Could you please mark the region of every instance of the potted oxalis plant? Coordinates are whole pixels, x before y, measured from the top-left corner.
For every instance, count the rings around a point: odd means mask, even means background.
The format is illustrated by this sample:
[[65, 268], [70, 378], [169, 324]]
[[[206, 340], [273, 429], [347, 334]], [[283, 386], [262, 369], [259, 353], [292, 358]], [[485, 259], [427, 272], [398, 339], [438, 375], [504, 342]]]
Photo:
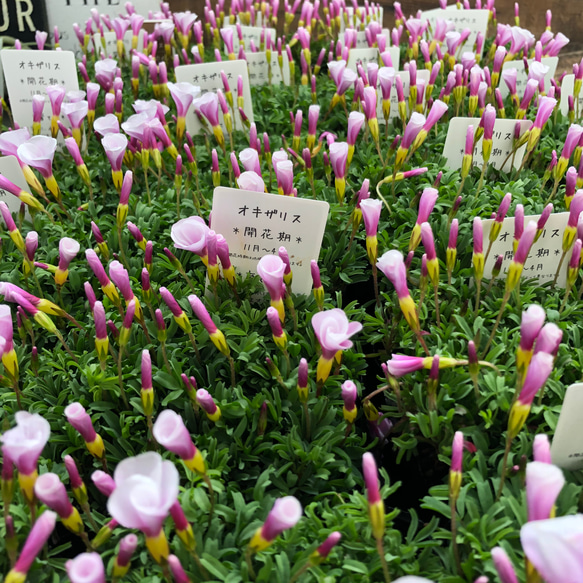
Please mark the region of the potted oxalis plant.
[[[1, 283], [0, 334], [3, 403], [0, 556], [5, 582], [202, 581], [339, 582], [583, 582], [583, 517], [578, 514], [582, 476], [552, 464], [550, 445], [567, 387], [581, 378], [581, 251], [583, 236], [583, 129], [580, 125], [583, 62], [574, 65], [571, 86], [554, 79], [548, 63], [569, 40], [549, 26], [539, 39], [516, 24], [497, 23], [493, 0], [470, 11], [469, 2], [407, 17], [395, 2], [395, 29], [383, 30], [380, 6], [339, 1], [284, 3], [284, 21], [278, 23], [279, 2], [207, 4], [203, 20], [190, 13], [137, 14], [130, 2], [116, 19], [94, 13], [78, 36], [80, 93], [52, 84], [32, 98], [33, 124], [29, 129], [5, 110], [0, 152], [17, 158], [28, 190], [3, 174]], [[293, 241], [283, 237], [245, 273], [228, 235], [214, 230], [213, 188], [240, 188], [240, 201], [258, 193], [276, 199], [327, 201], [329, 209], [320, 252], [311, 259], [312, 294], [295, 293]], [[214, 63], [220, 89], [204, 92], [181, 77], [179, 66]], [[264, 84], [252, 76], [219, 74], [229, 60], [250, 58], [265, 54]], [[114, 55], [93, 35], [114, 32]], [[535, 252], [537, 241], [548, 236], [558, 243]], [[150, 33], [142, 31], [145, 17], [161, 20]], [[43, 111], [50, 111], [51, 127], [43, 132]], [[38, 48], [45, 51], [46, 33], [37, 33]], [[479, 31], [475, 14], [487, 15]], [[447, 131], [463, 122], [463, 132]]]

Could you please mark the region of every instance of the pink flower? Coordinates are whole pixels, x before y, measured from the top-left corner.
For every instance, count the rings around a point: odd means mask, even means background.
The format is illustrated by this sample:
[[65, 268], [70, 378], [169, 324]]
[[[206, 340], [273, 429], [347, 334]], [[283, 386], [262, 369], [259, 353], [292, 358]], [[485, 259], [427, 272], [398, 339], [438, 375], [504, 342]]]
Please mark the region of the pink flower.
[[362, 463], [364, 480], [366, 488], [369, 505], [377, 503], [381, 501], [379, 486], [377, 467], [374, 457], [370, 452], [366, 452], [363, 456]]
[[252, 171], [246, 171], [241, 173], [237, 179], [237, 184], [241, 190], [246, 190], [256, 192], [265, 192], [265, 184], [261, 176], [259, 176], [256, 172]]
[[[0, 135], [0, 150], [3, 156], [15, 155], [18, 159], [17, 151], [19, 146], [29, 140], [31, 136], [28, 128], [24, 127], [25, 128], [2, 132]], [[23, 162], [19, 160], [22, 165]]]
[[83, 100], [78, 102], [72, 103], [67, 103], [63, 105], [62, 110], [64, 115], [66, 115], [72, 128], [77, 129], [81, 128], [83, 121], [87, 115], [88, 111], [88, 106], [87, 101]]
[[181, 220], [174, 224], [171, 229], [171, 237], [174, 243], [175, 248], [187, 250], [202, 256], [206, 253], [206, 238], [209, 228], [201, 217], [197, 216], [193, 216]]
[[413, 112], [405, 129], [401, 143], [400, 148], [401, 148], [407, 151], [425, 124], [426, 120], [425, 116], [417, 112]]
[[177, 107], [177, 117], [185, 117], [192, 102], [200, 93], [200, 88], [188, 82], [174, 83], [169, 82], [167, 85], [169, 91]]
[[190, 580], [186, 574], [179, 559], [174, 555], [169, 555], [168, 560], [167, 558], [169, 568], [175, 583], [190, 583]]
[[119, 134], [119, 122], [115, 114], [108, 114], [98, 118], [94, 122], [94, 131], [104, 138], [108, 134]]
[[103, 138], [101, 142], [113, 171], [116, 172], [121, 171], [121, 167], [128, 143], [127, 137], [125, 135], [118, 133], [108, 133]]
[[552, 370], [554, 357], [552, 355], [544, 352], [540, 352], [533, 356], [529, 365], [522, 389], [517, 402], [521, 405], [531, 405], [537, 392], [545, 383]]
[[91, 419], [83, 406], [79, 403], [72, 403], [66, 407], [64, 413], [67, 418], [67, 420], [81, 435], [85, 441], [90, 443], [94, 441], [97, 435], [93, 427]]
[[406, 269], [402, 253], [394, 249], [386, 252], [384, 255], [380, 257], [376, 265], [393, 284], [400, 300], [401, 299], [410, 296], [410, 293], [407, 286], [407, 280]]
[[[293, 161], [286, 159], [277, 162], [273, 161], [276, 176], [279, 189], [281, 190], [280, 194], [287, 195], [293, 195]], [[275, 160], [275, 153], [274, 155], [272, 160]]]
[[116, 484], [113, 478], [108, 474], [100, 470], [98, 470], [92, 473], [91, 478], [93, 482], [99, 491], [106, 496], [109, 497], [116, 487]]
[[460, 472], [461, 474], [462, 469], [463, 455], [464, 439], [462, 431], [457, 431], [454, 436], [452, 448], [452, 455], [450, 471], [455, 472]]
[[417, 225], [421, 225], [422, 223], [427, 222], [430, 215], [433, 209], [438, 198], [438, 191], [434, 188], [429, 187], [424, 189], [420, 198], [418, 216], [416, 222]]
[[382, 201], [369, 198], [364, 200], [360, 204], [360, 209], [361, 209], [367, 237], [375, 237], [377, 234], [377, 230], [382, 208]]
[[352, 347], [353, 344], [349, 337], [362, 330], [362, 325], [358, 322], [349, 322], [345, 312], [341, 309], [337, 308], [316, 313], [313, 317], [311, 321], [315, 334], [322, 349], [322, 356], [330, 361], [339, 350], [346, 350]]
[[543, 96], [540, 100], [538, 106], [536, 117], [534, 122], [533, 127], [542, 130], [552, 113], [557, 103], [557, 100], [551, 97]]
[[544, 352], [553, 356], [556, 356], [563, 334], [562, 330], [554, 323], [547, 323], [541, 330], [536, 339], [536, 342], [534, 354], [538, 354], [540, 352]]
[[281, 300], [283, 296], [283, 278], [285, 270], [285, 264], [278, 255], [264, 255], [258, 263], [256, 269], [258, 274], [261, 278], [273, 302], [277, 302]]
[[354, 111], [350, 113], [348, 118], [347, 137], [347, 143], [352, 146], [354, 146], [359, 133], [365, 121], [365, 116], [362, 112]]
[[163, 461], [161, 456], [154, 452], [148, 452], [137, 456], [128, 458], [120, 462], [116, 468], [114, 475], [116, 487], [108, 499], [107, 508], [112, 517], [125, 527], [140, 529], [149, 537], [157, 537], [160, 533], [163, 522], [167, 516], [171, 507], [177, 499], [178, 493], [179, 476], [176, 467], [169, 461]]
[[207, 92], [195, 102], [195, 106], [209, 122], [214, 127], [219, 125], [219, 105], [218, 96], [212, 92]]
[[424, 357], [420, 357], [397, 354], [392, 354], [391, 359], [386, 363], [389, 373], [393, 376], [398, 378], [407, 374], [423, 369], [428, 361], [428, 359]]
[[61, 107], [66, 93], [65, 87], [61, 85], [52, 85], [46, 87], [46, 91], [48, 95], [51, 106], [53, 116], [59, 116], [61, 111]]
[[520, 348], [525, 351], [529, 351], [532, 350], [535, 341], [544, 323], [545, 317], [545, 312], [543, 308], [535, 304], [528, 307], [522, 314], [521, 326], [520, 329]]
[[67, 575], [72, 583], [105, 583], [105, 570], [101, 556], [95, 552], [86, 552], [78, 555], [73, 559], [66, 562]]
[[330, 160], [335, 176], [340, 179], [345, 178], [349, 145], [345, 142], [335, 142], [329, 147], [330, 155]]
[[343, 383], [341, 388], [342, 392], [342, 397], [346, 410], [350, 411], [354, 410], [356, 402], [357, 396], [357, 387], [353, 381], [348, 380]]
[[55, 527], [57, 514], [51, 511], [44, 511], [37, 520], [30, 531], [18, 559], [13, 568], [6, 577], [6, 581], [21, 581], [25, 580], [27, 574], [35, 559], [47, 542]]
[[68, 518], [74, 510], [71, 502], [68, 497], [65, 487], [62, 483], [58, 475], [51, 473], [45, 473], [38, 477], [35, 483], [34, 490], [36, 497], [44, 504], [63, 518]]
[[531, 247], [534, 241], [537, 229], [537, 225], [535, 221], [530, 221], [523, 232], [520, 238], [516, 252], [513, 259], [513, 262], [524, 265]]
[[109, 274], [113, 282], [121, 292], [126, 302], [130, 302], [134, 298], [134, 294], [131, 288], [128, 272], [119, 261], [113, 261], [109, 267]]
[[158, 443], [168, 450], [174, 453], [184, 460], [189, 460], [193, 458], [196, 453], [196, 449], [193, 443], [189, 432], [185, 425], [181, 416], [172, 410], [166, 409], [159, 414], [153, 427], [153, 433], [154, 437]]
[[367, 120], [375, 119], [377, 115], [376, 113], [377, 109], [377, 95], [376, 90], [373, 86], [368, 86], [364, 88], [363, 97], [363, 110]]
[[52, 177], [52, 164], [57, 145], [57, 139], [42, 135], [37, 135], [18, 146], [17, 152], [17, 156], [22, 163], [31, 166], [39, 171], [45, 179]]
[[261, 529], [261, 535], [264, 540], [271, 542], [284, 531], [289, 529], [296, 525], [300, 519], [302, 514], [302, 508], [300, 503], [294, 496], [287, 496], [282, 498], [277, 499], [274, 504]]
[[321, 545], [315, 551], [319, 557], [323, 559], [327, 557], [331, 551], [334, 546], [336, 546], [342, 537], [341, 533], [337, 531], [331, 533]]
[[527, 557], [547, 583], [577, 583], [583, 580], [583, 555], [581, 551], [583, 542], [583, 518], [581, 514], [530, 522], [522, 526], [520, 535], [522, 546]]
[[253, 148], [244, 148], [239, 154], [239, 159], [243, 165], [246, 171], [252, 171], [261, 176], [261, 169], [260, 165], [259, 156], [257, 150]]
[[565, 479], [560, 468], [551, 464], [536, 461], [527, 464], [526, 469], [526, 494], [528, 510], [528, 521], [542, 520], [550, 518], [557, 498], [565, 483]]
[[95, 67], [95, 78], [105, 93], [108, 93], [113, 86], [114, 77], [117, 71], [117, 62], [112, 59], [96, 60]]
[[218, 411], [220, 417], [220, 411], [215, 402], [213, 398], [210, 394], [206, 389], [198, 389], [196, 393], [196, 400], [201, 407], [209, 417], [214, 416]]
[[494, 565], [502, 583], [518, 583], [518, 580], [511, 562], [506, 552], [500, 547], [494, 547], [491, 552]]
[[59, 245], [59, 269], [64, 270], [68, 269], [68, 266], [78, 253], [80, 249], [80, 244], [73, 239], [68, 237], [65, 237], [60, 240]]
[[550, 446], [549, 440], [547, 434], [537, 434], [534, 439], [533, 446], [533, 456], [535, 461], [550, 464], [552, 463], [551, 457]]
[[2, 449], [13, 461], [20, 473], [27, 476], [33, 473], [36, 469], [38, 460], [50, 436], [50, 425], [43, 417], [38, 414], [32, 414], [23, 411], [19, 411], [15, 413], [16, 427], [7, 431], [0, 436], [0, 440], [3, 442]]

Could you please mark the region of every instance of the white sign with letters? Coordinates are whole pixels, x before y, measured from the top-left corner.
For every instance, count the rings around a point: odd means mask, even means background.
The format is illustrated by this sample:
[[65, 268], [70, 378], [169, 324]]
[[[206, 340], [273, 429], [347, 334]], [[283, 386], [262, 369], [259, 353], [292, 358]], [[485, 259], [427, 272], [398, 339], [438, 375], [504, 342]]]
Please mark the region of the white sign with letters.
[[[489, 165], [499, 170], [507, 159], [503, 169], [506, 173], [512, 168], [512, 158], [508, 155], [512, 152], [515, 125], [520, 123], [520, 136], [531, 127], [532, 122], [528, 120], [496, 119], [493, 134], [493, 142]], [[461, 169], [465, 148], [465, 140], [467, 129], [470, 125], [474, 125], [474, 133], [478, 128], [481, 118], [467, 118], [457, 117], [450, 120], [444, 146], [443, 155], [447, 160], [448, 169]], [[483, 163], [482, 152], [482, 138], [474, 145], [473, 164], [481, 167]], [[520, 168], [526, 148], [526, 143], [517, 150], [514, 159], [514, 168]]]
[[[60, 38], [60, 47], [67, 50], [72, 50], [81, 55], [81, 48], [73, 29], [73, 24], [77, 23], [83, 33], [85, 29], [85, 22], [91, 18], [91, 10], [96, 9], [102, 14], [113, 18], [126, 13], [123, 0], [66, 0], [47, 0], [46, 6], [49, 29], [52, 33], [54, 26], [58, 26]], [[132, 3], [137, 13], [145, 17], [148, 16], [149, 11], [157, 12], [161, 9], [159, 0], [133, 0]], [[96, 28], [94, 24], [93, 31]]]
[[[517, 94], [520, 100], [522, 99], [528, 80], [528, 76], [523, 61], [509, 61], [503, 64], [502, 70], [513, 69], [517, 69], [517, 79], [516, 83], [517, 87]], [[554, 77], [557, 67], [559, 59], [558, 57], [543, 57], [540, 62], [549, 69], [548, 70], [544, 78], [545, 90], [547, 93], [551, 86], [550, 81]], [[509, 94], [509, 90], [507, 84], [500, 75], [499, 87], [503, 98], [504, 98]], [[528, 64], [530, 65], [534, 59], [529, 59]]]
[[[257, 52], [255, 53], [246, 53], [246, 59], [248, 67], [250, 85], [255, 86], [269, 84], [269, 70], [266, 52]], [[282, 83], [289, 86], [290, 82], [290, 75], [289, 60], [286, 52], [282, 53], [282, 67], [280, 68], [276, 51], [272, 51], [271, 56], [271, 84], [276, 85]]]
[[[58, 51], [18, 50], [3, 49], [0, 54], [4, 71], [13, 119], [21, 126], [32, 127], [33, 120], [32, 99], [33, 95], [40, 94], [45, 95], [45, 104], [42, 117], [41, 126], [42, 133], [50, 135], [51, 105], [45, 88], [51, 85], [63, 85], [67, 91], [79, 91], [78, 79], [74, 55], [72, 51]], [[66, 126], [70, 125], [62, 113], [61, 118]]]
[[318, 259], [329, 210], [328, 202], [222, 187], [214, 189], [212, 212], [212, 229], [224, 236], [229, 246], [231, 260], [237, 272], [256, 274], [256, 265], [262, 257], [269, 254], [277, 255], [280, 247], [285, 247], [289, 255], [293, 278], [292, 293], [307, 294], [311, 293], [312, 283], [310, 261]]
[[[570, 96], [574, 96], [574, 89], [575, 77], [572, 73], [564, 76], [562, 81], [561, 88], [560, 110], [563, 115], [567, 117], [569, 109], [568, 100]], [[578, 102], [574, 99], [574, 108], [576, 120], [580, 120], [583, 116], [583, 89], [579, 91]]]
[[[470, 35], [460, 49], [456, 53], [460, 55], [468, 51], [472, 52], [478, 33], [482, 33], [483, 38], [485, 41], [488, 26], [489, 14], [489, 10], [485, 9], [458, 9], [454, 4], [444, 9], [433, 9], [422, 12], [421, 19], [428, 20], [430, 27], [434, 33], [437, 19], [453, 22], [455, 30], [461, 33], [465, 29], [470, 29]], [[482, 52], [484, 44], [482, 42]], [[446, 48], [444, 44], [444, 53]], [[481, 51], [480, 57], [483, 55]]]
[[[569, 212], [551, 214], [539, 239], [532, 246], [525, 264], [521, 278], [526, 279], [535, 278], [541, 283], [553, 282], [562, 253], [562, 247], [563, 233], [568, 222]], [[498, 256], [502, 254], [503, 260], [500, 277], [505, 279], [508, 267], [514, 255], [513, 249], [514, 227], [515, 218], [511, 217], [506, 217], [503, 222], [501, 231], [497, 241], [493, 242], [490, 254], [485, 264], [484, 275], [487, 279], [491, 278], [492, 269]], [[561, 267], [557, 281], [557, 287], [566, 288], [566, 276], [570, 255], [569, 251]], [[484, 250], [486, 251], [489, 245], [489, 235], [493, 221], [492, 219], [482, 220], [484, 236]], [[540, 215], [524, 216], [524, 227], [531, 221], [538, 222]]]
[[[215, 92], [219, 89], [224, 90], [221, 75], [221, 71], [225, 72], [236, 105], [238, 76], [242, 76], [243, 86], [244, 105], [243, 109], [251, 124], [254, 120], [249, 78], [246, 60], [234, 60], [230, 61], [214, 62], [180, 66], [175, 69], [176, 82], [188, 82], [200, 87], [202, 95], [210, 91]], [[192, 105], [186, 117], [186, 128], [192, 134], [198, 134], [202, 129], [202, 125], [197, 118]], [[234, 129], [242, 129], [242, 124], [237, 107], [235, 106]], [[222, 127], [225, 129], [222, 113], [219, 107], [219, 114]]]

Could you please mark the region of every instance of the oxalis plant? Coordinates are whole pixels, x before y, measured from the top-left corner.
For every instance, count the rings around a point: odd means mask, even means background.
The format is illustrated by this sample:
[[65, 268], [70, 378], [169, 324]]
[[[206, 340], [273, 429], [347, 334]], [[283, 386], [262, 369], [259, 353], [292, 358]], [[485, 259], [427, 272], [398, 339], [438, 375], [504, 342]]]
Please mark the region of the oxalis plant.
[[[17, 157], [29, 187], [27, 192], [2, 175], [0, 187], [22, 203], [18, 213], [0, 201], [3, 224], [0, 294], [1, 397], [3, 402], [1, 563], [6, 582], [70, 580], [74, 583], [113, 581], [416, 582], [583, 582], [583, 517], [578, 514], [581, 477], [551, 464], [550, 444], [567, 386], [581, 379], [581, 264], [583, 192], [583, 130], [579, 124], [583, 62], [574, 66], [574, 89], [562, 116], [559, 85], [549, 77], [545, 57], [556, 56], [569, 39], [548, 27], [539, 39], [521, 27], [517, 6], [514, 26], [496, 22], [494, 2], [488, 2], [489, 26], [468, 48], [469, 28], [456, 30], [446, 11], [431, 27], [423, 16], [406, 18], [397, 2], [390, 44], [399, 48], [402, 75], [397, 74], [375, 3], [359, 7], [334, 2], [284, 4], [284, 20], [277, 22], [279, 3], [208, 5], [203, 20], [161, 5], [163, 21], [137, 46], [144, 20], [128, 2], [125, 14], [113, 19], [97, 14], [77, 34], [83, 56], [78, 64], [82, 93], [53, 86], [33, 98], [33, 127], [19, 127], [6, 104], [0, 152]], [[325, 201], [331, 205], [320, 253], [311, 263], [313, 294], [295, 294], [293, 262], [285, 245], [259, 259], [255, 273], [241, 273], [223, 235], [212, 229], [213, 188], [220, 185], [251, 191]], [[242, 80], [222, 75], [222, 90], [203, 94], [193, 84], [172, 82], [178, 65], [234, 59], [236, 37], [240, 59], [262, 49], [269, 64], [266, 84], [251, 87], [254, 123], [248, 119]], [[551, 215], [568, 212], [560, 250], [547, 283], [530, 278], [529, 255]], [[442, 154], [450, 118], [474, 118], [457, 145], [464, 153], [460, 169], [449, 169]], [[496, 162], [495, 123], [500, 118], [532, 121], [523, 133], [517, 124], [506, 165]], [[485, 268], [507, 217], [513, 217], [513, 251]], [[347, 66], [357, 41], [378, 50], [378, 62]], [[92, 34], [105, 27], [115, 32], [117, 54], [107, 56]], [[265, 31], [252, 41], [235, 23], [279, 26], [275, 39]], [[290, 84], [275, 84], [273, 69], [289, 65]], [[40, 130], [46, 100], [52, 111], [50, 136]], [[191, 136], [185, 118], [194, 111], [202, 130]], [[37, 33], [38, 49], [45, 50], [46, 33]], [[516, 83], [525, 61], [527, 82]], [[565, 268], [567, 289], [556, 286]], [[430, 70], [428, 83], [417, 71]]]

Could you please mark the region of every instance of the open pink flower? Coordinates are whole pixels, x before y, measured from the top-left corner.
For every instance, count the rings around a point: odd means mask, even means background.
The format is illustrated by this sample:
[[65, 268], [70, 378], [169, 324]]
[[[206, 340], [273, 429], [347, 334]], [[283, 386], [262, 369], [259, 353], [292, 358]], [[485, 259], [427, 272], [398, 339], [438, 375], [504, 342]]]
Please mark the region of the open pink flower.
[[172, 225], [171, 232], [171, 237], [176, 248], [187, 250], [202, 256], [206, 253], [206, 238], [209, 228], [201, 217], [197, 216], [192, 216], [187, 218], [183, 219]]
[[31, 166], [39, 171], [45, 179], [52, 177], [52, 164], [57, 145], [57, 140], [51, 137], [40, 135], [32, 137], [28, 140], [20, 145], [17, 150], [17, 156], [22, 163]]
[[527, 464], [526, 469], [526, 494], [528, 510], [528, 521], [542, 520], [550, 518], [557, 498], [565, 483], [565, 479], [560, 468], [551, 464], [536, 461]]
[[96, 119], [93, 126], [96, 133], [103, 137], [104, 137], [108, 134], [118, 134], [120, 130], [119, 121], [115, 114], [107, 114]]
[[160, 533], [164, 519], [166, 518], [172, 505], [176, 502], [178, 495], [179, 474], [173, 463], [169, 461], [164, 461], [158, 453], [148, 452], [134, 457], [126, 458], [118, 464], [114, 473], [116, 487], [108, 499], [107, 508], [112, 517], [125, 527], [138, 529], [145, 533], [147, 537], [157, 537]]
[[105, 568], [101, 556], [95, 552], [86, 552], [78, 555], [73, 559], [66, 562], [67, 575], [72, 583], [105, 583]]
[[128, 144], [128, 140], [126, 136], [120, 133], [107, 133], [102, 140], [102, 144], [113, 171], [116, 172], [121, 171], [121, 166]]
[[283, 278], [285, 270], [285, 264], [279, 256], [275, 255], [264, 255], [257, 264], [257, 273], [261, 278], [271, 298], [272, 302], [277, 302], [281, 300], [283, 296]]
[[315, 334], [322, 349], [322, 356], [328, 360], [332, 359], [339, 350], [346, 350], [352, 347], [353, 343], [350, 339], [351, 336], [362, 330], [362, 324], [358, 322], [349, 322], [345, 312], [341, 309], [337, 308], [316, 313], [313, 317], [311, 321]]
[[16, 426], [2, 434], [0, 438], [3, 443], [2, 450], [12, 459], [20, 474], [28, 475], [32, 474], [36, 469], [38, 459], [50, 436], [50, 425], [43, 417], [38, 414], [32, 414], [23, 411], [19, 411], [15, 414]]
[[261, 176], [259, 176], [256, 172], [252, 171], [246, 171], [241, 173], [237, 179], [237, 184], [241, 190], [247, 190], [255, 192], [265, 192], [265, 184]]
[[547, 583], [577, 583], [583, 580], [583, 554], [581, 550], [583, 546], [583, 515], [578, 514], [551, 519], [529, 522], [521, 528], [520, 538], [524, 552], [529, 560]]
[[105, 93], [107, 93], [112, 89], [115, 76], [117, 69], [117, 62], [112, 59], [96, 60], [95, 67], [95, 78]]
[[178, 118], [185, 117], [192, 102], [200, 93], [200, 88], [188, 82], [175, 83], [169, 82], [167, 85], [169, 91], [176, 105]]

